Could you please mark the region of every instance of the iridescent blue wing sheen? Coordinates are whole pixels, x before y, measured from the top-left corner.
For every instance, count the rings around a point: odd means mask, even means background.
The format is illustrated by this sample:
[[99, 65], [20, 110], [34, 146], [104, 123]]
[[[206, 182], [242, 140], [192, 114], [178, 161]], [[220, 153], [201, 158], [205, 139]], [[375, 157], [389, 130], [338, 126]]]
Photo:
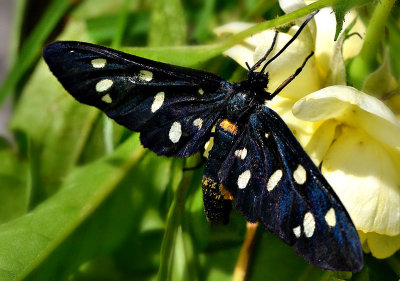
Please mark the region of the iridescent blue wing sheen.
[[187, 157], [201, 150], [208, 139], [213, 125], [219, 117], [222, 111], [221, 106], [226, 98], [226, 91], [232, 85], [220, 77], [206, 72], [166, 64], [123, 53], [115, 50], [87, 43], [68, 41], [61, 41], [50, 44], [45, 48], [43, 56], [53, 73], [68, 92], [80, 102], [97, 107], [120, 124], [134, 131], [141, 132], [141, 143], [160, 155]]
[[250, 115], [248, 123], [239, 134], [230, 153], [222, 165], [219, 172], [219, 178], [223, 186], [229, 190], [234, 199], [234, 207], [251, 222], [260, 222], [269, 230], [295, 249], [297, 253], [311, 263], [329, 270], [360, 271], [363, 264], [363, 255], [358, 234], [346, 210], [333, 190], [298, 142], [287, 126], [275, 112], [263, 105]]

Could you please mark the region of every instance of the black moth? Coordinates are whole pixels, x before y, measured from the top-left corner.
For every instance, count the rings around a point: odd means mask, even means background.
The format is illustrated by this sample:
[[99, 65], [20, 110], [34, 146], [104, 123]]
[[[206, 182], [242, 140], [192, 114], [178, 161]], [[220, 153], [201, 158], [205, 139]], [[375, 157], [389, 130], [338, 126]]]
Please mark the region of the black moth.
[[[363, 255], [358, 234], [347, 212], [337, 196], [280, 117], [265, 105], [265, 100], [270, 100], [298, 75], [312, 54], [307, 57], [301, 67], [272, 93], [266, 90], [269, 79], [265, 67], [289, 46], [315, 14], [314, 12], [301, 26], [295, 35], [274, 57], [266, 61], [275, 44], [276, 34], [273, 44], [264, 57], [249, 69], [248, 79], [239, 83], [231, 83], [214, 74], [153, 61], [99, 46], [81, 42], [54, 42], [44, 49], [44, 58], [51, 70], [68, 92], [80, 102], [97, 107], [117, 122], [133, 131], [139, 132], [142, 144], [158, 154], [168, 156], [187, 157], [201, 151], [210, 137], [214, 135], [214, 143], [210, 152], [203, 179], [203, 198], [206, 216], [210, 222], [227, 222], [232, 205], [251, 222], [260, 222], [268, 230], [293, 247], [297, 253], [307, 261], [324, 269], [359, 272], [363, 266]], [[260, 72], [255, 71], [266, 60]], [[210, 132], [215, 125], [215, 133]]]

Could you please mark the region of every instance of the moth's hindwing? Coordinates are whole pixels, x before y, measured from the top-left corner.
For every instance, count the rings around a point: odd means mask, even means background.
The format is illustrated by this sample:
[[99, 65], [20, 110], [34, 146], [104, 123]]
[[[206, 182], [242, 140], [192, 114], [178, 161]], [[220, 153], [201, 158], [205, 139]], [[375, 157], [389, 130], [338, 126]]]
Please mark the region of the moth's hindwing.
[[311, 263], [330, 270], [359, 271], [363, 265], [363, 255], [357, 232], [346, 210], [326, 180], [308, 156], [286, 125], [274, 111], [262, 105], [258, 110], [251, 114], [248, 124], [242, 124], [243, 128], [237, 128], [243, 132], [238, 136], [232, 149], [219, 169], [219, 176], [222, 185], [227, 187], [234, 198], [234, 207], [250, 221], [259, 221], [270, 231], [275, 234], [288, 244], [293, 246], [297, 253]]
[[202, 149], [209, 137], [211, 128], [218, 118], [221, 111], [221, 105], [226, 97], [226, 92], [230, 86], [228, 82], [217, 76], [206, 72], [160, 63], [131, 55], [107, 48], [82, 42], [67, 42], [59, 41], [48, 45], [44, 51], [44, 57], [51, 70], [68, 92], [80, 102], [97, 107], [119, 123], [132, 130], [141, 132], [141, 138], [142, 144], [160, 155], [186, 157], [195, 153]]

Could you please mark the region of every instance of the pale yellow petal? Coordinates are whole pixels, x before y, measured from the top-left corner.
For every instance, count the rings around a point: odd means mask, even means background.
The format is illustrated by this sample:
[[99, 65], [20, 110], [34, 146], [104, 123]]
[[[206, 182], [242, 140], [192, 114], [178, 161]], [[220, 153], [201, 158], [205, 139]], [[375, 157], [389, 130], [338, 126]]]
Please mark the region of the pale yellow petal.
[[[251, 27], [255, 25], [255, 23], [239, 22], [233, 22], [216, 28], [215, 27], [214, 31], [217, 35], [217, 36], [221, 37], [225, 35], [230, 35], [238, 33]], [[253, 50], [264, 40], [264, 38], [269, 36], [268, 31], [269, 33], [268, 29], [267, 31], [260, 32], [246, 38], [244, 41], [246, 44], [246, 46]], [[267, 34], [264, 33], [267, 32]]]
[[303, 0], [279, 0], [279, 4], [282, 10], [287, 14], [302, 8], [306, 6]]
[[253, 24], [255, 23], [239, 22], [232, 22], [218, 27], [214, 29], [214, 33], [218, 36], [224, 36], [222, 35], [227, 34], [229, 35], [237, 33], [247, 29], [255, 25]]
[[[280, 116], [285, 122], [292, 131], [295, 136], [302, 145], [304, 147], [306, 147], [314, 133], [323, 122], [310, 122], [299, 119], [295, 117], [292, 113], [291, 109], [293, 105], [294, 100], [288, 98], [277, 96], [273, 100], [268, 102], [267, 105], [269, 107], [279, 114]], [[311, 152], [310, 150], [306, 152]]]
[[[270, 81], [268, 87], [269, 91], [272, 92], [283, 82], [296, 71], [297, 68], [301, 66], [305, 59], [314, 49], [314, 44], [311, 38], [305, 35], [302, 35], [296, 40], [276, 59], [265, 69], [269, 72]], [[282, 96], [291, 98], [296, 100], [307, 94], [317, 90], [320, 88], [320, 84], [318, 72], [316, 68], [314, 57], [311, 57], [302, 71], [299, 76], [288, 85], [284, 89], [280, 94]], [[254, 63], [263, 57], [272, 44], [272, 40], [274, 35], [273, 31], [263, 33], [267, 35], [255, 50], [254, 55]], [[291, 39], [293, 34], [297, 30], [297, 26], [290, 31], [291, 34], [279, 33], [274, 51], [270, 54], [269, 59], [273, 56]]]
[[[287, 14], [293, 12], [302, 8], [306, 6], [306, 5], [303, 0], [279, 0], [279, 4], [282, 10]], [[317, 29], [314, 17], [307, 25], [305, 29], [302, 32], [302, 34], [308, 34], [306, 35], [311, 37], [309, 38], [313, 40], [313, 46], [316, 38], [316, 36]], [[295, 23], [300, 26], [306, 19], [309, 16], [307, 15], [303, 17], [296, 20]]]
[[343, 44], [344, 41], [346, 36], [345, 33], [341, 33], [339, 37], [333, 46], [333, 52], [331, 57], [330, 60], [329, 68], [326, 80], [324, 84], [325, 86], [338, 85], [346, 85], [347, 83], [346, 74], [346, 70], [342, 52]]
[[334, 118], [355, 127], [361, 127], [373, 137], [393, 147], [400, 147], [400, 122], [388, 107], [381, 101], [354, 88], [346, 86], [333, 86], [324, 88], [305, 97], [293, 105], [293, 114], [298, 118], [309, 121], [319, 121]]
[[343, 54], [344, 60], [346, 60], [354, 57], [359, 54], [363, 44], [363, 38], [365, 38], [366, 32], [366, 27], [363, 22], [355, 11], [353, 11], [353, 10], [346, 14], [344, 24], [344, 28], [346, 28], [353, 20], [353, 19], [357, 17], [357, 18], [356, 22], [354, 26], [351, 30], [350, 33], [356, 33], [360, 35], [360, 37], [356, 35], [349, 38], [345, 40], [343, 47]]
[[392, 236], [383, 235], [375, 233], [367, 233], [366, 236], [366, 240], [368, 244], [368, 247], [374, 257], [382, 259], [387, 258], [393, 255], [396, 251], [400, 249], [400, 235]]
[[242, 45], [235, 45], [235, 46], [231, 48], [224, 52], [224, 55], [227, 55], [241, 65], [242, 67], [247, 69], [246, 64], [245, 66], [246, 61], [250, 66], [254, 64], [253, 57], [253, 51], [247, 47], [246, 47]]
[[[334, 51], [334, 45], [335, 43], [334, 38], [336, 30], [336, 18], [331, 8], [323, 8], [315, 17], [317, 28], [317, 32], [315, 49], [315, 53], [317, 61], [317, 65], [323, 79], [326, 77], [329, 69], [330, 61]], [[361, 49], [363, 41], [357, 36], [353, 36], [344, 41], [343, 47], [343, 56], [345, 60], [358, 54]], [[345, 17], [342, 30], [346, 29], [349, 24], [357, 17], [357, 12], [351, 11], [344, 16]], [[365, 33], [365, 27], [359, 19], [358, 19], [355, 25], [349, 33], [357, 32], [363, 37]]]
[[331, 87], [327, 87], [306, 96], [295, 103], [292, 109], [294, 115], [298, 118], [309, 121], [319, 121], [331, 119], [338, 118], [350, 107], [350, 104], [341, 101], [334, 95], [341, 90], [337, 87], [333, 86]]
[[358, 233], [360, 240], [363, 251], [363, 252], [368, 253], [370, 253], [370, 251], [367, 240], [367, 234], [361, 231], [358, 231]]
[[308, 142], [304, 147], [306, 151], [315, 164], [319, 167], [319, 165], [326, 154], [335, 137], [335, 130], [339, 123], [333, 120], [329, 120], [322, 123], [311, 135], [311, 137]]
[[387, 235], [396, 235], [400, 234], [400, 164], [399, 166], [400, 153], [397, 151], [381, 144], [367, 134], [362, 130], [345, 126], [342, 126], [338, 137], [332, 145], [324, 158], [322, 165], [322, 172], [328, 181], [332, 186], [351, 216], [357, 228], [365, 232], [375, 232]]

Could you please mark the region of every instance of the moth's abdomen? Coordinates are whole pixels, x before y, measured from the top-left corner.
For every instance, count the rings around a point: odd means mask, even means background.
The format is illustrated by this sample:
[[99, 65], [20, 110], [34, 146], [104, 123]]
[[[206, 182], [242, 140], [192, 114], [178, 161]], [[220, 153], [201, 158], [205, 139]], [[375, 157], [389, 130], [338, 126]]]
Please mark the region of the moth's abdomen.
[[218, 174], [221, 167], [231, 150], [236, 136], [238, 132], [238, 128], [236, 124], [226, 119], [218, 121], [216, 128], [213, 146], [210, 152], [206, 168], [204, 172], [203, 180], [202, 184], [205, 213], [208, 220], [213, 223], [227, 223], [229, 219], [229, 214], [232, 207], [231, 201], [233, 198], [227, 187], [224, 186], [221, 182]]

